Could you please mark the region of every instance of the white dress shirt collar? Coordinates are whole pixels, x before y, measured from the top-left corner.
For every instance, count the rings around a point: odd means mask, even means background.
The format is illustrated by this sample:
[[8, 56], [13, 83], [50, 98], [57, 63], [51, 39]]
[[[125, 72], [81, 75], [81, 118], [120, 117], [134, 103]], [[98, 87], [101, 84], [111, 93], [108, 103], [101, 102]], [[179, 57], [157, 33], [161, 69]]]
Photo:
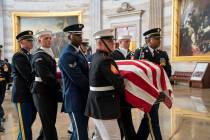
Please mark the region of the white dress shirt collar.
[[70, 44], [78, 53], [80, 51], [79, 47], [77, 47], [71, 43]]
[[54, 56], [53, 52], [51, 48], [47, 48], [41, 47], [39, 48], [42, 49], [44, 51], [53, 58], [54, 58]]
[[124, 48], [120, 47], [119, 48], [120, 52], [125, 56], [123, 57], [126, 57], [128, 53], [128, 50]]

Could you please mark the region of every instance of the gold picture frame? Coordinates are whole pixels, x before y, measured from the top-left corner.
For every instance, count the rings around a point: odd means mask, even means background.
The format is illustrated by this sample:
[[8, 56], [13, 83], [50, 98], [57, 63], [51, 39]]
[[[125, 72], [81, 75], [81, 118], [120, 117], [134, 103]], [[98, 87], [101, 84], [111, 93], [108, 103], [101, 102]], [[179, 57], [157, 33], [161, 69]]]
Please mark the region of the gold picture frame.
[[[180, 21], [184, 19], [183, 16], [184, 14], [182, 13], [181, 15], [181, 10], [184, 11], [188, 11], [185, 9], [183, 10], [183, 3], [184, 3], [186, 7], [186, 0], [173, 0], [172, 3], [172, 32], [171, 36], [172, 42], [171, 47], [172, 45], [172, 51], [171, 53], [172, 57], [172, 61], [176, 61], [185, 62], [189, 61], [202, 62], [209, 62], [210, 60], [210, 52], [209, 47], [207, 44], [208, 50], [207, 52], [206, 52], [202, 50], [203, 48], [204, 47], [200, 44], [192, 45], [190, 47], [190, 53], [192, 52], [192, 55], [185, 53], [188, 55], [183, 55], [184, 49], [186, 50], [186, 46], [187, 47], [189, 48], [189, 46], [183, 45], [184, 44], [183, 42], [185, 41], [180, 41], [184, 39], [180, 36], [183, 35], [183, 30], [180, 29], [184, 29], [185, 26], [183, 26], [184, 21]], [[200, 7], [204, 6], [204, 1], [209, 4], [207, 5], [210, 6], [210, 2], [204, 0], [203, 1], [203, 3], [196, 0], [194, 0], [189, 2], [193, 3], [198, 6], [200, 3], [201, 5]], [[203, 40], [202, 40], [196, 35], [197, 38], [195, 39], [194, 40], [199, 39], [200, 40], [196, 42], [200, 42], [203, 41], [202, 43], [207, 40]], [[208, 38], [208, 42], [210, 46], [210, 39], [209, 35], [210, 31], [208, 31]], [[193, 50], [195, 50], [198, 48], [200, 53], [196, 54]], [[188, 19], [190, 14], [188, 12], [188, 16], [186, 13], [185, 17], [185, 21], [187, 16]], [[198, 31], [196, 31], [194, 32], [198, 34]], [[199, 25], [200, 28], [200, 23], [198, 22], [199, 23], [197, 26]], [[193, 44], [193, 40], [191, 42], [191, 44]], [[210, 21], [210, 16], [208, 16], [209, 18]], [[199, 22], [203, 22], [202, 20]], [[196, 16], [199, 17], [199, 15]], [[190, 37], [189, 35], [188, 39]], [[187, 52], [189, 52], [188, 51], [184, 51]], [[188, 8], [190, 7], [189, 5]], [[201, 11], [200, 14], [201, 16]], [[210, 28], [210, 23], [209, 26]]]
[[[47, 18], [56, 17], [54, 18], [59, 17], [57, 18], [62, 17], [66, 17], [77, 16], [78, 22], [79, 23], [83, 22], [82, 21], [82, 12], [80, 11], [74, 11], [70, 12], [13, 12], [12, 14], [13, 36], [13, 40], [14, 52], [18, 51], [19, 49], [20, 48], [18, 43], [16, 39], [16, 35], [20, 32], [20, 26], [22, 26], [20, 22], [20, 19], [23, 18], [45, 18], [45, 17]], [[33, 24], [32, 27], [33, 29]]]

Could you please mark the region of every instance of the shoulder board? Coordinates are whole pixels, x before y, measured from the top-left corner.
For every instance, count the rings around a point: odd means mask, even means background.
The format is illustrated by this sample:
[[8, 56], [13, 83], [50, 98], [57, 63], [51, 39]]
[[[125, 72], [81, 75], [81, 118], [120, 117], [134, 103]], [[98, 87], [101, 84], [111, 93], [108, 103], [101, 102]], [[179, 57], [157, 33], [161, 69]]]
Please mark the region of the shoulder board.
[[19, 52], [15, 53], [14, 57], [15, 56], [21, 55], [25, 57], [29, 60], [29, 56], [25, 53], [22, 51], [17, 51]]

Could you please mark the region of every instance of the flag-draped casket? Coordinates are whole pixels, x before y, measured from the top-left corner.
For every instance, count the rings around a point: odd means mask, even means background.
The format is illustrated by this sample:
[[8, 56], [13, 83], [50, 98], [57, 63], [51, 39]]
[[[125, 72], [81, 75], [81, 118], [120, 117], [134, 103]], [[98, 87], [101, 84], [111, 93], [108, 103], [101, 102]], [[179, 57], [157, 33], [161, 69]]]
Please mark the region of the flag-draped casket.
[[160, 94], [160, 92], [164, 92], [166, 96], [164, 100], [165, 105], [169, 108], [171, 108], [172, 104], [173, 93], [172, 92], [172, 87], [166, 73], [162, 67], [151, 62], [144, 60], [122, 60], [120, 61], [116, 61], [117, 64], [119, 68], [121, 74], [124, 78], [125, 84], [125, 100], [129, 103], [134, 107], [138, 108], [145, 112], [149, 112], [152, 106], [157, 100]]

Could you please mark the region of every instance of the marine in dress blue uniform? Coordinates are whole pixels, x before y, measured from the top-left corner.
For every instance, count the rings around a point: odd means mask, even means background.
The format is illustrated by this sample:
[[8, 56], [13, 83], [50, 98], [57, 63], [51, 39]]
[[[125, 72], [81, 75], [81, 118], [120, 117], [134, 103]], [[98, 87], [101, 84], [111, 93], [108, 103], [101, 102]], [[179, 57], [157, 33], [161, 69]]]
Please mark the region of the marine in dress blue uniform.
[[88, 140], [88, 135], [87, 131], [88, 123], [88, 117], [84, 115], [85, 108], [87, 100], [89, 89], [89, 83], [88, 78], [89, 68], [88, 63], [84, 54], [80, 51], [79, 47], [82, 41], [82, 30], [84, 26], [83, 24], [75, 24], [67, 27], [63, 29], [64, 32], [68, 32], [69, 34], [68, 38], [72, 42], [66, 46], [65, 47], [62, 51], [59, 61], [59, 67], [61, 71], [63, 84], [63, 97], [64, 111], [69, 114], [73, 127], [73, 133], [71, 137], [71, 140]]
[[[135, 52], [134, 57], [136, 59], [145, 59], [152, 62], [157, 64], [163, 67], [169, 78], [171, 75], [171, 66], [169, 60], [169, 58], [166, 52], [159, 49], [158, 48], [160, 44], [160, 37], [161, 39], [160, 33], [161, 29], [159, 28], [156, 28], [149, 30], [144, 33], [145, 39], [147, 44], [145, 47], [137, 49]], [[137, 135], [137, 139], [145, 140], [147, 139], [150, 132], [150, 130], [149, 125], [151, 128], [151, 133], [155, 140], [162, 140], [161, 132], [160, 129], [158, 112], [159, 108], [159, 102], [157, 101], [152, 107], [151, 112], [150, 110], [149, 114], [145, 114], [141, 122], [141, 124], [138, 130]], [[165, 96], [160, 97], [161, 98]], [[151, 122], [150, 120], [151, 118]]]
[[19, 125], [20, 125], [19, 129], [18, 140], [32, 140], [32, 132], [31, 128], [34, 121], [36, 117], [36, 110], [32, 99], [32, 95], [30, 89], [33, 80], [33, 76], [30, 61], [31, 57], [30, 50], [33, 46], [33, 32], [29, 30], [22, 32], [16, 36], [16, 38], [20, 44], [21, 47], [19, 51], [14, 54], [12, 58], [12, 69], [13, 79], [12, 98], [12, 102], [16, 104], [15, 105], [17, 110], [19, 121]]
[[119, 96], [124, 94], [124, 83], [123, 79], [120, 75], [120, 73], [116, 63], [115, 63], [113, 58], [108, 55], [112, 52], [114, 48], [113, 35], [113, 29], [105, 29], [95, 33], [94, 36], [96, 39], [97, 48], [96, 53], [94, 53], [90, 68], [89, 77], [90, 88], [85, 114], [93, 119], [94, 123], [96, 127], [95, 131], [94, 140], [121, 140], [120, 132], [117, 120], [120, 116], [120, 101]]

